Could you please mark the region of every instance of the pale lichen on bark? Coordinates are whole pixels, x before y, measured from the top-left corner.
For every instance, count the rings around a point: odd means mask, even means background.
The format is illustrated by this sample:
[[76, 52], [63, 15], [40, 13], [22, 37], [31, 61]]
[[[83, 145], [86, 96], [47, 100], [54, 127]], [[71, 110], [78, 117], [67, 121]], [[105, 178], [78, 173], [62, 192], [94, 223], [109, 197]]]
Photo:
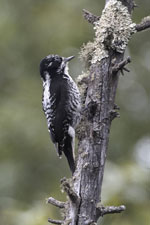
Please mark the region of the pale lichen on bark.
[[81, 100], [84, 105], [84, 103], [86, 95], [86, 90], [88, 82], [89, 75], [89, 71], [87, 70], [86, 72], [82, 72], [82, 74], [77, 77], [76, 81], [78, 85], [81, 96]]
[[132, 34], [136, 32], [136, 24], [132, 22], [131, 16], [126, 6], [123, 5], [122, 2], [115, 0], [110, 0], [104, 9], [100, 18], [97, 22], [94, 23], [95, 37], [93, 42], [88, 42], [86, 46], [85, 44], [81, 50], [81, 57], [86, 61], [90, 61], [92, 64], [97, 62], [98, 60], [99, 62], [104, 58], [110, 57], [108, 53], [110, 49], [111, 49], [119, 53], [123, 53], [124, 52], [129, 40], [130, 40]]

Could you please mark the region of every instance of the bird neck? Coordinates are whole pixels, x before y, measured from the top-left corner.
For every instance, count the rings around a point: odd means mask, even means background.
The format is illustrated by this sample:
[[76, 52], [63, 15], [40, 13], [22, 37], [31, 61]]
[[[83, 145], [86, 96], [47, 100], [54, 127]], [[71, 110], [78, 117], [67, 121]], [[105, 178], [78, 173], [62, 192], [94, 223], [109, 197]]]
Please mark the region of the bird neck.
[[64, 74], [69, 75], [69, 68], [67, 64], [66, 65], [64, 69]]

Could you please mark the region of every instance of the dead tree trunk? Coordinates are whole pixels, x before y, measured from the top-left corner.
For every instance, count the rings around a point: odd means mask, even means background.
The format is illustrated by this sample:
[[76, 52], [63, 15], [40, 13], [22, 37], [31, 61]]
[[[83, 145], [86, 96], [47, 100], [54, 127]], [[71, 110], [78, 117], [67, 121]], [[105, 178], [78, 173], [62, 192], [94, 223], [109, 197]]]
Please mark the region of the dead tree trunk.
[[120, 72], [129, 71], [124, 66], [130, 62], [130, 57], [123, 59], [125, 50], [132, 35], [138, 31], [140, 31], [150, 27], [150, 18], [148, 17], [143, 20], [140, 24], [137, 25], [131, 21], [131, 13], [135, 5], [133, 0], [107, 0], [106, 4], [101, 16], [96, 16], [85, 10], [83, 12], [86, 20], [93, 25], [95, 32], [95, 37], [93, 41], [88, 43], [81, 50], [81, 58], [85, 61], [87, 68], [87, 72], [79, 76], [78, 81], [82, 95], [83, 105], [81, 122], [77, 130], [79, 142], [78, 147], [78, 154], [76, 162], [76, 170], [73, 177], [70, 179], [61, 179], [62, 187], [69, 197], [67, 203], [60, 202], [52, 198], [48, 198], [48, 202], [60, 208], [64, 208], [64, 220], [61, 221], [49, 219], [49, 223], [58, 224], [82, 225], [97, 224], [98, 218], [110, 213], [118, 213], [125, 210], [125, 206], [107, 206], [105, 207], [101, 205], [101, 191], [107, 150], [109, 138], [109, 133], [112, 120], [119, 115], [115, 103], [115, 96]]

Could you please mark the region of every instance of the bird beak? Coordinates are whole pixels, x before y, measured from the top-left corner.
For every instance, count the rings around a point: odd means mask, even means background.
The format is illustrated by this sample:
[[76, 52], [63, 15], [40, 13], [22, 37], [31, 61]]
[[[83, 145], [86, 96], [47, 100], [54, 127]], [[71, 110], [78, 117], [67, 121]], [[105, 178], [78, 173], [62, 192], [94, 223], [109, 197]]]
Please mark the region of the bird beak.
[[65, 62], [68, 62], [74, 58], [75, 58], [75, 56], [71, 56], [66, 58], [65, 57]]
[[76, 56], [71, 56], [66, 58], [64, 57], [63, 56], [63, 60], [61, 64], [60, 70], [64, 69], [69, 61], [71, 60]]

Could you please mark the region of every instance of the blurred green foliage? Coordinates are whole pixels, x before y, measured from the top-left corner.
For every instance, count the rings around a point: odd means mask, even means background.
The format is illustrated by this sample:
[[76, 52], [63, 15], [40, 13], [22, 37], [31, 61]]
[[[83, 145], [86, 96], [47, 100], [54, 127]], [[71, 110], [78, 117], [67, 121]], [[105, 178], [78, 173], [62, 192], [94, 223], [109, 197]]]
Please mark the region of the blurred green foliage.
[[[7, 225], [42, 225], [47, 224], [47, 217], [60, 218], [59, 212], [54, 208], [46, 204], [45, 199], [50, 196], [56, 197], [57, 199], [65, 200], [65, 194], [60, 193], [60, 177], [71, 176], [65, 158], [59, 160], [49, 137], [47, 130], [47, 126], [41, 105], [42, 85], [39, 73], [39, 62], [45, 56], [51, 53], [56, 53], [65, 56], [78, 55], [80, 46], [93, 38], [93, 31], [89, 24], [82, 18], [82, 9], [85, 8], [99, 16], [104, 5], [104, 1], [94, 0], [93, 1], [87, 0], [73, 1], [67, 0], [29, 0], [23, 1], [15, 0], [11, 1], [5, 0], [0, 0], [0, 66], [1, 70], [0, 83], [0, 126], [1, 130], [0, 135], [0, 224]], [[150, 224], [150, 123], [150, 65], [149, 61], [150, 57], [150, 31], [136, 34], [131, 40], [127, 51], [127, 55], [131, 55], [133, 64], [129, 65], [131, 72], [120, 79], [116, 102], [120, 107], [121, 119], [116, 119], [112, 125], [108, 156], [105, 173], [102, 198], [102, 203], [110, 205], [126, 204], [127, 208], [125, 212], [119, 215], [111, 215], [104, 218], [102, 224], [117, 225], [146, 225]], [[139, 22], [142, 17], [147, 16], [150, 11], [149, 0], [137, 1], [138, 6], [133, 15], [134, 21]], [[81, 73], [83, 67], [77, 56], [76, 59], [70, 65], [70, 72], [74, 77]]]

